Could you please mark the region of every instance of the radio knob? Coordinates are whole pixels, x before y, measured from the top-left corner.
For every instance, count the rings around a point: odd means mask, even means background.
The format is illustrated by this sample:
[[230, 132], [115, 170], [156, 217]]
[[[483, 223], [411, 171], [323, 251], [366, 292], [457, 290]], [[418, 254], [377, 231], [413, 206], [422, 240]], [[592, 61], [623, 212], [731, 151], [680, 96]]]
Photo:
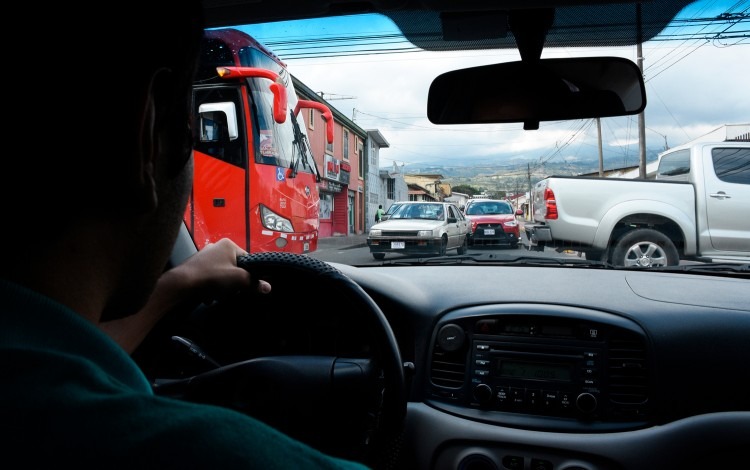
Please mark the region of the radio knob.
[[447, 324], [439, 330], [437, 339], [438, 343], [444, 351], [449, 352], [457, 351], [463, 346], [465, 338], [465, 334], [463, 329], [457, 325], [453, 324]]
[[593, 394], [589, 393], [580, 393], [576, 399], [576, 406], [581, 412], [586, 413], [591, 413], [595, 411], [597, 407], [597, 399]]
[[490, 404], [493, 395], [492, 390], [490, 386], [486, 384], [479, 384], [474, 387], [473, 394], [474, 397], [480, 404], [485, 405]]

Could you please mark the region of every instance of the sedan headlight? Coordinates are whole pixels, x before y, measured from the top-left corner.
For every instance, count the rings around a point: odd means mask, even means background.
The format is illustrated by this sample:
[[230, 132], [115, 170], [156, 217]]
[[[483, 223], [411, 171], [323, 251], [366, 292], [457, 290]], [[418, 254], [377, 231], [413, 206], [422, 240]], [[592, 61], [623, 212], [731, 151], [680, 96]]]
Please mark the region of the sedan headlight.
[[417, 232], [417, 236], [420, 237], [432, 237], [433, 233], [433, 231], [429, 230], [421, 230]]
[[290, 233], [294, 231], [291, 221], [279, 215], [262, 205], [260, 205], [261, 220], [264, 227], [271, 230]]

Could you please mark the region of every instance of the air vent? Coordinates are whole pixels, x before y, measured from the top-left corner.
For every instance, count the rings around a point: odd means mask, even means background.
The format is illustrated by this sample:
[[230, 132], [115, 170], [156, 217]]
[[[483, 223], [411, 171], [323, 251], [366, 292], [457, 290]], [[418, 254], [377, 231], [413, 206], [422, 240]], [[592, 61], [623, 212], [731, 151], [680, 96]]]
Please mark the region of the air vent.
[[444, 387], [457, 389], [463, 386], [466, 374], [466, 348], [462, 347], [458, 350], [449, 352], [442, 349], [440, 345], [436, 344], [433, 351], [431, 367], [431, 380], [433, 384]]
[[645, 342], [642, 337], [634, 333], [622, 331], [612, 333], [609, 344], [608, 371], [609, 399], [613, 407], [620, 412], [639, 415], [644, 413], [643, 405], [647, 404], [649, 397], [649, 367]]

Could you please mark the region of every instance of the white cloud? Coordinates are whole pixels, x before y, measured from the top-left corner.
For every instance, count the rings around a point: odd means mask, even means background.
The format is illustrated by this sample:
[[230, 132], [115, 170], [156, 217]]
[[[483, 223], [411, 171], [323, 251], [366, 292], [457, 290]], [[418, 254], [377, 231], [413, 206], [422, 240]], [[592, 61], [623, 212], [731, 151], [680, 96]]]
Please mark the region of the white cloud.
[[[596, 149], [598, 137], [595, 126], [582, 121], [542, 123], [539, 130], [523, 131], [520, 124], [472, 126], [435, 126], [426, 119], [427, 92], [433, 79], [441, 73], [461, 68], [518, 60], [520, 55], [513, 50], [457, 53], [409, 53], [338, 58], [288, 60], [280, 53], [292, 73], [314, 91], [326, 93], [330, 103], [365, 129], [378, 128], [392, 146], [381, 151], [382, 164], [389, 166], [393, 160], [402, 163], [431, 162], [463, 156], [482, 162], [501, 154], [513, 162], [557, 158], [574, 160], [587, 150]], [[675, 146], [704, 134], [725, 124], [750, 122], [750, 90], [746, 82], [750, 74], [750, 44], [742, 43], [730, 47], [700, 46], [694, 42], [686, 46], [676, 41], [644, 43], [643, 51], [648, 103], [645, 113], [646, 147], [660, 152], [666, 145]], [[618, 159], [627, 160], [627, 152], [639, 140], [637, 116], [601, 119], [603, 145], [605, 152], [614, 152]], [[615, 55], [636, 61], [637, 49], [633, 46], [614, 49], [556, 49], [544, 52], [543, 57], [568, 57], [584, 55]], [[491, 83], [471, 83], [470, 87], [492, 87]], [[355, 98], [337, 100], [337, 96]]]

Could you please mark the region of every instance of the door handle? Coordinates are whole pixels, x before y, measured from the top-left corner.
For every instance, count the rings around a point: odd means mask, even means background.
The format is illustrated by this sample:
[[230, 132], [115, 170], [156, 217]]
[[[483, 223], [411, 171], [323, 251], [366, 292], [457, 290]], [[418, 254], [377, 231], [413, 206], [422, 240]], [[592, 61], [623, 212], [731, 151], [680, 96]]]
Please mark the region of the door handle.
[[728, 195], [723, 191], [718, 191], [720, 192], [710, 194], [710, 197], [720, 199], [729, 199], [732, 197]]

